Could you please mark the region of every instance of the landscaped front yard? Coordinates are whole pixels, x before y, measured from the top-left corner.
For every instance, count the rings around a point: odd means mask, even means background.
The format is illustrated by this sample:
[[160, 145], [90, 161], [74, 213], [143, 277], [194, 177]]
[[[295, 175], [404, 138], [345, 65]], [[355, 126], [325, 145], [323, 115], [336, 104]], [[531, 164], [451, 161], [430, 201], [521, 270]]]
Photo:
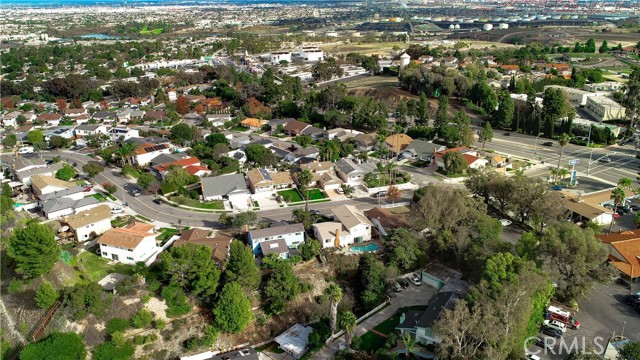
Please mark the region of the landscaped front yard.
[[175, 202], [181, 205], [197, 208], [203, 209], [207, 209], [224, 210], [224, 205], [223, 201], [218, 200], [214, 201], [205, 201], [203, 202], [182, 196], [178, 195], [179, 196], [173, 196], [168, 199]]
[[319, 189], [308, 189], [310, 190], [304, 192], [305, 197], [307, 197], [308, 194], [308, 200], [318, 200], [325, 199], [326, 197], [324, 193]]
[[164, 244], [166, 241], [170, 239], [175, 235], [179, 233], [179, 230], [174, 228], [160, 228], [159, 231], [160, 231], [160, 235], [159, 235], [155, 238], [160, 241]]
[[303, 201], [303, 197], [297, 189], [289, 189], [285, 190], [279, 191], [276, 193], [281, 196], [284, 200], [284, 201], [289, 203], [294, 202], [299, 202]]
[[104, 195], [100, 193], [95, 193], [97, 194], [94, 194], [86, 196], [87, 197], [93, 197], [97, 199], [98, 201], [103, 202], [107, 200], [105, 196]]

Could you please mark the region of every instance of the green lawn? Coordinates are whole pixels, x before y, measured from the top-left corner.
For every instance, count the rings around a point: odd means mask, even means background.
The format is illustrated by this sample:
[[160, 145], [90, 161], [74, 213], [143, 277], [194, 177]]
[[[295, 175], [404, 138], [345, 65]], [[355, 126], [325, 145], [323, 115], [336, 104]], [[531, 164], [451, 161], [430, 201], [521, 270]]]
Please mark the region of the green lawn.
[[158, 35], [163, 33], [163, 29], [162, 28], [152, 29], [150, 30], [147, 25], [141, 31], [140, 29], [140, 34], [145, 35], [153, 34], [154, 35]]
[[89, 250], [84, 252], [72, 260], [70, 265], [71, 265], [79, 269], [79, 274], [80, 279], [91, 282], [97, 282], [106, 276], [111, 273], [119, 273], [127, 275], [132, 275], [132, 266], [126, 265], [121, 263], [109, 264], [109, 260], [100, 256], [95, 253], [97, 246]]
[[107, 200], [105, 196], [104, 195], [100, 193], [95, 193], [97, 194], [94, 194], [86, 196], [84, 197], [93, 197], [97, 199], [98, 201], [103, 202]]
[[127, 215], [125, 216], [119, 216], [112, 220], [111, 219], [111, 224], [113, 228], [116, 228], [123, 227], [127, 225], [131, 217], [132, 216]]
[[159, 229], [161, 233], [161, 234], [157, 236], [157, 238], [155, 239], [162, 241], [163, 243], [170, 239], [171, 238], [179, 232], [178, 229], [172, 228], [161, 228]]
[[308, 199], [311, 200], [318, 200], [325, 199], [326, 197], [324, 193], [321, 190], [317, 189], [310, 189], [307, 191], [305, 191], [305, 198], [307, 194], [308, 195]]
[[386, 335], [388, 335], [394, 332], [395, 328], [398, 324], [400, 319], [400, 314], [396, 313], [396, 314], [374, 327], [375, 330]]
[[244, 132], [249, 130], [249, 128], [242, 126], [235, 126], [231, 128], [228, 130], [233, 131], [240, 132]]
[[142, 215], [137, 214], [136, 216], [135, 214], [135, 217], [145, 222], [151, 222], [152, 220]]
[[290, 203], [293, 202], [299, 202], [303, 201], [303, 199], [301, 195], [297, 189], [290, 189], [286, 190], [278, 191], [277, 193], [282, 196], [285, 201]]
[[361, 337], [362, 341], [359, 349], [369, 352], [376, 351], [384, 346], [386, 339], [378, 334], [369, 331]]
[[183, 196], [174, 196], [169, 199], [181, 205], [197, 208], [203, 209], [218, 210], [224, 210], [224, 206], [223, 201], [208, 201], [202, 202], [198, 200], [187, 198]]

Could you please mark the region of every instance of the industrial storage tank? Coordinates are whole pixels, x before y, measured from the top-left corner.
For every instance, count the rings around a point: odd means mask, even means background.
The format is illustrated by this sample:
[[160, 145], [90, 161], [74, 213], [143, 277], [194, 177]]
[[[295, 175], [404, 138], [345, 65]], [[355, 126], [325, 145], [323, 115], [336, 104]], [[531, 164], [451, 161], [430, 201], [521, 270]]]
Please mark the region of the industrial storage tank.
[[498, 26], [499, 29], [508, 29], [509, 27], [509, 25], [505, 23], [500, 23]]
[[561, 19], [561, 16], [559, 15], [553, 15], [552, 18], [553, 20], [557, 20]]
[[561, 19], [565, 20], [569, 19], [569, 15], [563, 15], [562, 14]]
[[481, 18], [480, 17], [479, 22], [487, 22], [490, 20], [487, 18]]
[[455, 21], [457, 19], [454, 17], [448, 17], [447, 16], [446, 21], [451, 22]]
[[570, 19], [575, 20], [579, 19], [578, 18], [578, 15], [572, 15], [571, 14]]
[[501, 18], [499, 17], [495, 17], [491, 18], [491, 21], [496, 22], [502, 21], [501, 20]]
[[454, 25], [455, 30], [456, 29], [460, 29], [460, 25], [459, 24], [455, 24], [457, 25]]
[[449, 27], [449, 29], [453, 30], [455, 27], [452, 23]]
[[582, 19], [586, 19], [589, 17], [586, 15], [580, 15], [579, 18]]
[[488, 31], [493, 29], [493, 25], [491, 24], [484, 24], [483, 26], [483, 30]]
[[466, 19], [462, 22], [467, 23], [473, 23], [476, 21], [473, 19]]
[[434, 17], [433, 16], [432, 21], [437, 22], [442, 22], [443, 20], [443, 18], [441, 17]]
[[430, 21], [432, 20], [432, 17], [428, 16], [423, 18], [425, 19], [423, 20]]

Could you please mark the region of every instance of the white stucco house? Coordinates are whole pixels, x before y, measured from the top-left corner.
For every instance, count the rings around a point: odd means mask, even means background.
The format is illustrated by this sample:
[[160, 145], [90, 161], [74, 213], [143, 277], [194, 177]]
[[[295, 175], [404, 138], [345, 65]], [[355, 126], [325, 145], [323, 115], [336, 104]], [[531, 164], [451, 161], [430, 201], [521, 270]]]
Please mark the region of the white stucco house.
[[107, 231], [102, 235], [98, 241], [100, 248], [101, 256], [110, 260], [114, 260], [126, 264], [133, 265], [137, 262], [143, 262], [147, 260], [159, 250], [156, 245], [156, 238], [157, 234], [153, 232], [154, 225], [143, 223], [135, 222], [125, 227], [113, 229]]
[[365, 215], [353, 205], [343, 205], [333, 209], [334, 221], [314, 224], [312, 227], [315, 238], [321, 242], [323, 248], [342, 247], [371, 240], [371, 230], [373, 225]]
[[93, 236], [101, 235], [112, 228], [111, 223], [111, 208], [106, 205], [100, 205], [93, 208], [66, 217], [63, 222], [69, 226], [70, 230], [74, 232], [76, 241], [83, 242], [90, 239]]
[[262, 254], [260, 246], [262, 242], [283, 239], [289, 248], [297, 248], [305, 239], [305, 232], [303, 224], [293, 224], [291, 225], [277, 226], [263, 229], [259, 229], [250, 231], [247, 238], [249, 246], [250, 246], [255, 254]]
[[220, 200], [228, 200], [234, 209], [247, 209], [252, 205], [250, 201], [251, 194], [249, 190], [243, 174], [233, 174], [231, 175], [224, 175], [212, 177], [206, 177], [202, 178], [201, 183], [203, 198], [205, 201]]
[[158, 156], [162, 154], [170, 154], [172, 151], [170, 144], [157, 144], [147, 143], [141, 145], [135, 150], [134, 155], [135, 161], [139, 166], [143, 166], [149, 164], [151, 160]]

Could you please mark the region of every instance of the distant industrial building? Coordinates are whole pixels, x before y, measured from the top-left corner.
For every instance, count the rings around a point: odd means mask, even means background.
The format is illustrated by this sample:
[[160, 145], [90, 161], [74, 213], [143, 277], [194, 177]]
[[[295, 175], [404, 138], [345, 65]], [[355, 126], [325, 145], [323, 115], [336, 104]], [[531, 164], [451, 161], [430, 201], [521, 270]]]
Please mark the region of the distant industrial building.
[[564, 86], [556, 85], [548, 85], [544, 87], [544, 90], [550, 89], [556, 89], [561, 90], [564, 94], [569, 100], [574, 107], [583, 106], [587, 104], [587, 99], [592, 96], [596, 96], [596, 93], [584, 90]]
[[586, 108], [590, 111], [596, 116], [599, 121], [603, 121], [619, 119], [623, 119], [625, 116], [626, 110], [624, 106], [613, 100], [609, 98], [602, 96], [592, 96], [587, 98]]
[[272, 64], [278, 64], [282, 61], [286, 61], [286, 62], [290, 63], [292, 59], [292, 56], [290, 52], [286, 51], [278, 51], [280, 52], [275, 52], [271, 53], [269, 59]]

